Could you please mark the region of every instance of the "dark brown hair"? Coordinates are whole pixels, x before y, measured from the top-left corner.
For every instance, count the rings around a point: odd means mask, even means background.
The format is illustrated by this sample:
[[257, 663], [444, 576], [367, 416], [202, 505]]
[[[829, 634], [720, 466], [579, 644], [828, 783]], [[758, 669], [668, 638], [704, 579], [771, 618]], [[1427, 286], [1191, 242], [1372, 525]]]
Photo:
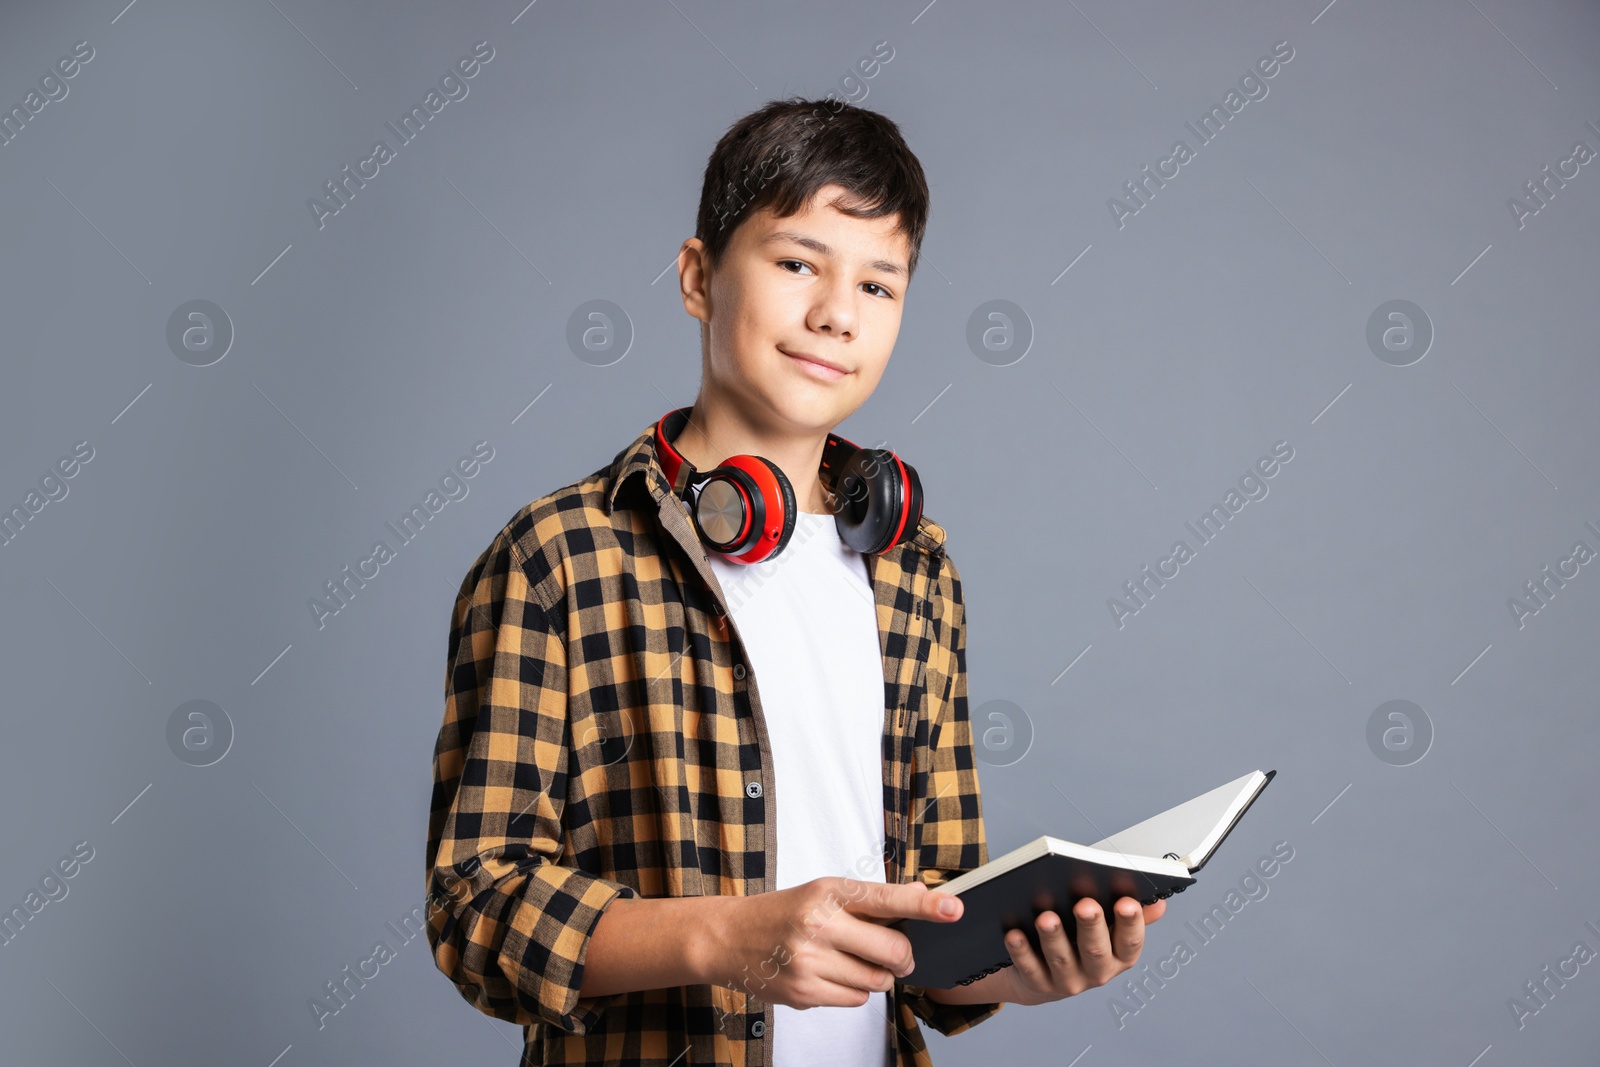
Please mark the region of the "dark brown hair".
[[705, 170], [695, 233], [714, 264], [724, 253], [738, 224], [759, 208], [770, 207], [779, 218], [794, 215], [821, 187], [835, 183], [849, 191], [848, 206], [837, 205], [840, 211], [859, 219], [899, 215], [898, 231], [907, 237], [910, 250], [908, 277], [915, 274], [929, 209], [929, 192], [920, 162], [907, 146], [896, 124], [885, 116], [838, 99], [808, 100], [793, 97], [771, 102], [735, 122], [716, 144]]

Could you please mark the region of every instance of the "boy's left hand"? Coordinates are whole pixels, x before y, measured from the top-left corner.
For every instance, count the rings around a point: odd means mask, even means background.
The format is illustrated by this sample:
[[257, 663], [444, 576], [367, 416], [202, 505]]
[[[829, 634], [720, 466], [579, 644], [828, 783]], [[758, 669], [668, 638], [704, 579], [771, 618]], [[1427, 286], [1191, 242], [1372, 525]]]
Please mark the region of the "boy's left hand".
[[1009, 976], [1008, 988], [996, 999], [1024, 1005], [1034, 1005], [1062, 999], [1104, 984], [1136, 963], [1143, 946], [1146, 923], [1157, 921], [1166, 911], [1166, 899], [1144, 907], [1135, 898], [1125, 896], [1116, 901], [1114, 922], [1109, 927], [1099, 903], [1087, 897], [1077, 902], [1073, 910], [1077, 927], [1077, 948], [1069, 940], [1055, 911], [1043, 911], [1035, 921], [1044, 954], [1037, 953], [1020, 929], [1007, 932], [1006, 943], [1014, 965], [999, 972], [996, 977]]

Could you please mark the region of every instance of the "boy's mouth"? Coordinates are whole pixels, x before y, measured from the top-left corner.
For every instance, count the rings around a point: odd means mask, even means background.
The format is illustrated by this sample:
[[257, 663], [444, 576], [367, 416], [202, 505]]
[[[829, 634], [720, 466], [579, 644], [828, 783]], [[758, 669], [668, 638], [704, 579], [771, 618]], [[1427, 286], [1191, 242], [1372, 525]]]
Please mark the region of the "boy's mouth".
[[808, 373], [822, 380], [838, 380], [851, 372], [844, 368], [808, 353], [792, 353], [780, 348], [781, 353], [794, 360]]

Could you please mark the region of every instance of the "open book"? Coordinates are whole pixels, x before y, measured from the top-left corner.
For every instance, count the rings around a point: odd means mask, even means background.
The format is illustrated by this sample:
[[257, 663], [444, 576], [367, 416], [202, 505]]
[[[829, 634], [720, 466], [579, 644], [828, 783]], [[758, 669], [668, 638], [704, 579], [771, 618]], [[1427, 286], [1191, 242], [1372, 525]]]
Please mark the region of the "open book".
[[903, 918], [889, 925], [905, 933], [912, 942], [914, 969], [904, 981], [929, 988], [948, 988], [969, 983], [1012, 963], [1003, 939], [1008, 930], [1022, 928], [1036, 952], [1041, 949], [1034, 922], [1038, 914], [1049, 909], [1059, 914], [1070, 941], [1076, 942], [1076, 924], [1070, 909], [1080, 899], [1090, 896], [1099, 902], [1108, 921], [1114, 921], [1113, 906], [1124, 895], [1148, 904], [1183, 891], [1277, 771], [1255, 771], [1088, 846], [1045, 835], [934, 889], [961, 896], [965, 908], [955, 923]]

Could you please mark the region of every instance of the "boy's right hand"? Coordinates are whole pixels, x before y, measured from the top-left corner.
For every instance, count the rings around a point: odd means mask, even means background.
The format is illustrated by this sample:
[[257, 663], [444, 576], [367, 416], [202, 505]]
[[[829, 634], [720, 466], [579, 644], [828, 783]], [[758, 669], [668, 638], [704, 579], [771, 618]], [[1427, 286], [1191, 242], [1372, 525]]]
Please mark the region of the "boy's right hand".
[[[922, 881], [893, 885], [840, 877], [824, 877], [784, 890], [743, 897], [728, 897], [713, 919], [707, 966], [710, 981], [742, 991], [765, 1001], [801, 1009], [817, 1006], [862, 1006], [872, 992], [890, 991], [896, 978], [910, 973], [914, 962], [909, 938], [885, 924], [904, 918], [949, 922], [960, 919], [962, 904], [957, 896], [928, 888]], [[940, 911], [940, 904], [953, 904], [950, 915]]]

